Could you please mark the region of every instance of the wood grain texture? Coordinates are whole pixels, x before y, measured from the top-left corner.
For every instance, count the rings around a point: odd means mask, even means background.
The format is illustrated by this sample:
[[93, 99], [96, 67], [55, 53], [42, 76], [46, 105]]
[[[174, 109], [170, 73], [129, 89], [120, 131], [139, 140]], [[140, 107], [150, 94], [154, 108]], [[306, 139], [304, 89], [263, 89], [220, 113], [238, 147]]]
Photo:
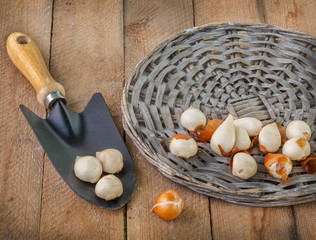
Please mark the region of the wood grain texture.
[[316, 230], [315, 228], [316, 216], [315, 214], [316, 202], [311, 202], [309, 203], [296, 206], [293, 207], [296, 224], [296, 227], [298, 239], [307, 240], [312, 240], [316, 239]]
[[266, 208], [260, 208], [246, 207], [229, 203], [211, 198], [210, 203], [211, 207], [213, 239], [287, 239], [297, 239], [294, 219], [290, 207]]
[[207, 24], [213, 22], [228, 22], [245, 23], [260, 22], [260, 16], [257, 10], [257, 2], [253, 0], [227, 0], [223, 1], [209, 0], [194, 0], [194, 7], [195, 25], [197, 26]]
[[[295, 221], [290, 207], [276, 208], [251, 208], [232, 204], [211, 198], [210, 203], [212, 222], [212, 233], [214, 239], [296, 239]], [[239, 22], [243, 23], [252, 22], [266, 22], [266, 7], [262, 1], [250, 1], [232, 0], [218, 2], [214, 1], [194, 0], [195, 20], [196, 25], [206, 24], [212, 22]]]
[[[127, 138], [128, 147], [134, 160], [137, 174], [137, 183], [134, 195], [128, 205], [127, 212], [127, 239], [211, 239], [210, 220], [208, 201], [207, 197], [196, 193], [167, 179], [142, 156], [129, 138]], [[137, 63], [157, 44], [180, 31], [193, 26], [193, 8], [191, 1], [140, 1], [126, 1], [124, 5], [125, 27], [125, 69], [126, 79], [130, 76]], [[156, 199], [160, 194], [169, 189], [177, 190], [184, 200], [184, 209], [178, 218], [170, 222], [163, 220], [150, 211]]]
[[[69, 106], [78, 112], [82, 111], [94, 93], [100, 91], [103, 95], [110, 110], [114, 115], [114, 119], [119, 126], [121, 121], [120, 110], [120, 100], [123, 84], [123, 40], [122, 1], [54, 1], [54, 7], [52, 41], [51, 60], [51, 72], [54, 79], [64, 85]], [[106, 210], [87, 203], [78, 196], [64, 183], [47, 158], [45, 157], [41, 225], [41, 239], [124, 239], [124, 213], [123, 208], [115, 211]]]
[[316, 13], [316, 1], [300, 0], [281, 1], [269, 0], [265, 0], [263, 5], [265, 10], [265, 16], [268, 23], [274, 25], [284, 28], [303, 32], [312, 35], [316, 38], [316, 25], [314, 20]]
[[[311, 21], [315, 23], [316, 7], [316, 1], [305, 1], [307, 0], [299, 1], [295, 0], [286, 2], [278, 1], [266, 0], [264, 4], [265, 9], [267, 9], [266, 14], [266, 18], [269, 23], [277, 26], [294, 30], [306, 33], [316, 37], [316, 24], [311, 24]], [[316, 216], [315, 214], [316, 202], [312, 202], [310, 203], [304, 204], [292, 207], [296, 225], [297, 234], [297, 238], [305, 240], [316, 239], [316, 230], [315, 226]]]
[[[43, 152], [40, 146], [22, 114], [18, 108], [19, 104], [24, 104], [37, 114], [41, 116], [45, 116], [45, 110], [36, 102], [36, 93], [31, 85], [22, 75], [11, 62], [7, 54], [5, 45], [7, 37], [14, 31], [22, 31], [37, 39], [40, 50], [43, 52], [45, 62], [48, 64], [50, 43], [50, 30], [51, 22], [52, 4], [50, 0], [44, 1], [40, 1], [32, 0], [23, 5], [24, 1], [0, 1], [0, 79], [1, 83], [0, 94], [0, 188], [0, 239], [38, 239], [40, 223], [41, 199], [42, 176], [43, 170]], [[37, 19], [41, 19], [40, 23]]]

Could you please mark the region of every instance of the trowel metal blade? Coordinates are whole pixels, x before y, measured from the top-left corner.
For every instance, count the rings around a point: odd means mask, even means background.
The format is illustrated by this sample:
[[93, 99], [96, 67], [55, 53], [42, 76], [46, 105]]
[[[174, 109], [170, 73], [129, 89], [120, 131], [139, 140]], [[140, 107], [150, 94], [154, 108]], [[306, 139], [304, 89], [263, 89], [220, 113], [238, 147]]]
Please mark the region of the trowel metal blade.
[[[82, 113], [77, 113], [65, 106], [61, 101], [57, 101], [54, 106], [47, 119], [42, 119], [35, 114], [23, 105], [19, 105], [21, 110], [57, 171], [74, 192], [87, 201], [98, 206], [109, 209], [117, 209], [123, 206], [128, 202], [134, 191], [136, 180], [136, 175], [132, 159], [103, 98], [100, 93], [95, 93], [91, 99], [85, 109]], [[75, 176], [73, 168], [76, 157], [79, 156], [90, 155], [95, 156], [96, 152], [110, 148], [114, 148], [118, 150], [123, 154], [124, 164], [123, 170], [115, 175], [123, 182], [123, 192], [122, 196], [114, 200], [109, 201], [99, 198], [95, 195], [95, 184], [84, 182], [80, 180]]]

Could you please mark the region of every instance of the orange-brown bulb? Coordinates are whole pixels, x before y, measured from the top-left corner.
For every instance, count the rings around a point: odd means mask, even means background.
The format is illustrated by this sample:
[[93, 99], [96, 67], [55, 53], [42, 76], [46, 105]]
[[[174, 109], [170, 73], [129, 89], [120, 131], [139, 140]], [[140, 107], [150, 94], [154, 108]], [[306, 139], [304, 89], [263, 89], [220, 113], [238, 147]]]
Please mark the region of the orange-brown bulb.
[[157, 198], [157, 199], [152, 209], [152, 212], [154, 212], [160, 217], [165, 220], [170, 221], [178, 217], [182, 210], [183, 210], [184, 204], [184, 203], [180, 195], [176, 191], [172, 190], [168, 190], [164, 192]]
[[268, 173], [272, 176], [276, 178], [281, 178], [282, 180], [282, 182], [284, 182], [288, 179], [288, 175], [289, 175], [292, 169], [293, 164], [289, 157], [283, 154], [276, 154], [268, 153], [265, 157], [265, 161], [264, 165]]
[[307, 157], [305, 160], [301, 161], [300, 162], [303, 167], [307, 172], [307, 173], [312, 174], [316, 172], [316, 155], [312, 155], [312, 156]]
[[206, 142], [210, 140], [215, 131], [220, 125], [223, 121], [222, 119], [211, 119], [213, 120], [208, 119], [206, 126], [202, 130], [202, 127], [198, 132], [198, 136], [196, 137], [198, 142]]

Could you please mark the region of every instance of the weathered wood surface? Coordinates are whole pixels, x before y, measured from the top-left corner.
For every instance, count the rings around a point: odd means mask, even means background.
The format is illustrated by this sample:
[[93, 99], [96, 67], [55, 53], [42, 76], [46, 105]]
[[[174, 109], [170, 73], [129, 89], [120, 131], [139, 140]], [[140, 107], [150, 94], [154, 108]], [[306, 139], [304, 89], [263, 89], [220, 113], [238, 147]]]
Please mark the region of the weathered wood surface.
[[[316, 36], [316, 25], [314, 20], [316, 13], [316, 1], [238, 0], [217, 1], [213, 0], [178, 0], [174, 1], [160, 0], [69, 1], [51, 0], [14, 1], [2, 0], [0, 4], [0, 77], [2, 86], [0, 92], [0, 239], [163, 239], [316, 239], [316, 230], [314, 226], [316, 206], [315, 202], [292, 207], [272, 208], [253, 208], [240, 206], [198, 194], [165, 178], [159, 171], [145, 160], [127, 135], [126, 142], [134, 160], [137, 173], [137, 183], [134, 194], [126, 207], [116, 211], [104, 210], [87, 203], [72, 192], [62, 180], [44, 153], [18, 108], [19, 104], [23, 103], [40, 116], [45, 117], [45, 110], [37, 103], [35, 93], [31, 86], [11, 63], [6, 53], [5, 42], [9, 34], [15, 31], [25, 32], [36, 40], [53, 77], [64, 85], [70, 107], [81, 112], [94, 92], [102, 93], [123, 136], [125, 136], [122, 126], [120, 104], [123, 87], [138, 62], [157, 44], [184, 29], [212, 22], [260, 22], [300, 31]], [[158, 195], [168, 189], [175, 189], [181, 194], [185, 202], [185, 208], [179, 218], [171, 222], [166, 222], [150, 212], [152, 206]]]
[[30, 84], [15, 67], [10, 61], [6, 51], [6, 39], [13, 31], [23, 31], [28, 33], [31, 37], [36, 39], [45, 61], [48, 65], [49, 57], [51, 26], [52, 2], [49, 0], [45, 1], [36, 0], [30, 1], [26, 4], [21, 1], [0, 1], [0, 77], [1, 81], [0, 96], [0, 198], [0, 239], [36, 239], [39, 235], [41, 212], [41, 204], [43, 169], [43, 151], [18, 108], [20, 103], [31, 106], [33, 111], [41, 116], [45, 116], [45, 110], [37, 103], [35, 92]]

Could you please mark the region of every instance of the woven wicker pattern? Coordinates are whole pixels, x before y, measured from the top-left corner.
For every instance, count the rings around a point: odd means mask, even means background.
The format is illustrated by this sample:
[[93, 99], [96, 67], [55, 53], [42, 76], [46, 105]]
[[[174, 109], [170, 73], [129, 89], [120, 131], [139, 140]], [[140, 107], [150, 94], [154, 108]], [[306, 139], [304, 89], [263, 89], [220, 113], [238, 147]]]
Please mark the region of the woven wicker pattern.
[[208, 143], [199, 144], [199, 152], [195, 157], [185, 160], [170, 154], [168, 148], [168, 141], [175, 133], [188, 133], [180, 124], [180, 114], [190, 106], [198, 108], [211, 118], [224, 118], [230, 113], [239, 117], [250, 116], [262, 120], [265, 124], [274, 120], [285, 126], [293, 119], [300, 119], [306, 121], [312, 129], [311, 148], [314, 155], [316, 148], [315, 140], [316, 136], [315, 125], [316, 108], [315, 104], [316, 94], [316, 39], [304, 34], [278, 28], [270, 25], [252, 24], [215, 24], [189, 29], [158, 45], [137, 67], [125, 87], [122, 105], [124, 128], [146, 158], [167, 177], [200, 193], [235, 203], [252, 206], [280, 206], [297, 204], [316, 200], [316, 174], [309, 175], [296, 160], [290, 177], [283, 185], [280, 180], [268, 175], [263, 165], [264, 157], [256, 147], [250, 151], [258, 163], [258, 173], [246, 181], [232, 175], [229, 166], [229, 158], [216, 156], [210, 148]]

